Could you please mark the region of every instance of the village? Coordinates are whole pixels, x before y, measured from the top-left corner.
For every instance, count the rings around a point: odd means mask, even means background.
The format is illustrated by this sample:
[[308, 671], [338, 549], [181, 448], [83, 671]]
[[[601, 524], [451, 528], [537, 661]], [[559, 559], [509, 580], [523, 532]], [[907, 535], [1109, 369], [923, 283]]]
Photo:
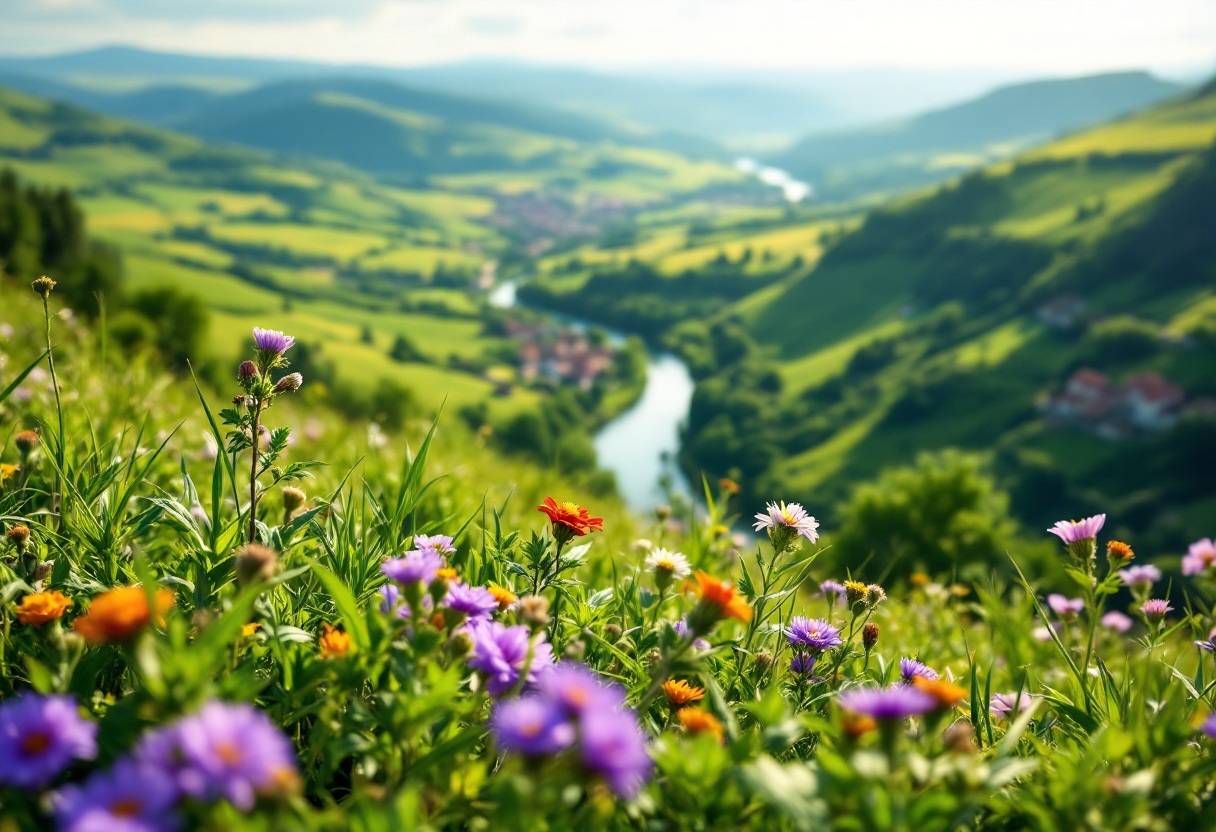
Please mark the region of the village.
[[512, 320], [505, 324], [506, 334], [519, 344], [519, 361], [518, 372], [520, 381], [525, 383], [546, 382], [556, 384], [571, 383], [584, 390], [590, 389], [597, 378], [612, 367], [615, 352], [608, 343], [595, 343], [585, 334], [568, 327], [562, 327], [546, 322], [531, 323]]
[[1174, 426], [1181, 418], [1190, 417], [1212, 420], [1216, 417], [1216, 399], [1202, 398], [1187, 404], [1185, 392], [1155, 372], [1147, 371], [1134, 374], [1118, 384], [1106, 374], [1091, 368], [1081, 368], [1071, 375], [1061, 391], [1043, 398], [1039, 407], [1049, 424], [1082, 430], [1111, 441], [1126, 439], [1134, 435], [1159, 434]]

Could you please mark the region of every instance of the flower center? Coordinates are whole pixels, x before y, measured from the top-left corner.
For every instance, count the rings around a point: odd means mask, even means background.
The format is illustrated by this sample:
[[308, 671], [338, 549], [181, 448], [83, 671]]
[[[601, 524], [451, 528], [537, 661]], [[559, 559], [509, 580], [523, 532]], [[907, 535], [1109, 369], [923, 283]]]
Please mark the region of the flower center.
[[542, 722], [537, 721], [524, 724], [520, 729], [522, 734], [527, 737], [535, 737], [539, 735], [543, 728]]
[[23, 753], [30, 755], [34, 755], [39, 754], [47, 750], [51, 744], [51, 739], [48, 733], [42, 732], [34, 732], [25, 736], [22, 741], [21, 746]]
[[221, 761], [229, 765], [236, 765], [241, 761], [242, 757], [241, 751], [237, 743], [226, 741], [217, 744], [214, 751]]
[[586, 704], [589, 700], [589, 695], [587, 691], [579, 688], [572, 688], [567, 691], [566, 696], [570, 703], [576, 706], [581, 706]]
[[135, 798], [124, 798], [113, 803], [110, 807], [110, 813], [117, 817], [131, 817], [137, 815], [142, 810], [142, 805], [141, 801]]

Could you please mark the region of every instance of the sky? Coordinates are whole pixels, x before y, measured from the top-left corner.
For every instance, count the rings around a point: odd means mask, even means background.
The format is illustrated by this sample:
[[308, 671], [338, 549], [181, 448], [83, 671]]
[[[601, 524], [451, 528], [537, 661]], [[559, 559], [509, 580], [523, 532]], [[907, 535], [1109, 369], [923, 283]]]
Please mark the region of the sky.
[[1062, 75], [1131, 68], [1150, 68], [1166, 74], [1198, 74], [1216, 65], [1216, 3], [1211, 0], [726, 0], [202, 0], [0, 0], [0, 55], [48, 54], [113, 44], [133, 45], [165, 51], [232, 56], [297, 58], [315, 61], [409, 66], [475, 59], [499, 58], [622, 69], [661, 66], [773, 69], [843, 69], [893, 67], [938, 70], [981, 69], [1040, 75]]

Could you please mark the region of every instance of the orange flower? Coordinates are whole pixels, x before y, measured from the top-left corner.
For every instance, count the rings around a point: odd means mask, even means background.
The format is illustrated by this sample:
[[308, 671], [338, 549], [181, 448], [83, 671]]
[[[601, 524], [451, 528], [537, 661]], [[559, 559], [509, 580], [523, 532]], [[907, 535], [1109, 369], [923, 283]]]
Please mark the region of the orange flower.
[[877, 725], [876, 721], [872, 718], [859, 715], [848, 712], [845, 712], [842, 719], [842, 728], [849, 736], [855, 739], [860, 737], [876, 729]]
[[499, 610], [506, 610], [518, 601], [516, 594], [509, 589], [490, 583], [487, 588], [498, 604]]
[[58, 591], [27, 594], [15, 608], [18, 620], [24, 624], [41, 625], [51, 621], [59, 619], [72, 604], [71, 600]]
[[[139, 632], [153, 620], [153, 614], [148, 603], [147, 591], [141, 586], [119, 588], [101, 593], [93, 598], [88, 612], [73, 622], [73, 629], [91, 645], [127, 639]], [[175, 603], [174, 593], [168, 589], [160, 589], [155, 593], [156, 623], [162, 624], [164, 615]]]
[[953, 707], [968, 696], [968, 692], [959, 686], [942, 679], [931, 680], [921, 676], [917, 676], [912, 679], [913, 684], [918, 688], [931, 696], [943, 707]]
[[669, 703], [676, 707], [684, 706], [702, 699], [705, 693], [702, 687], [690, 685], [686, 680], [669, 680], [662, 685], [662, 689]]
[[724, 491], [733, 494], [738, 494], [740, 490], [740, 486], [733, 480], [729, 478], [723, 478], [719, 480], [720, 488]]
[[692, 707], [681, 708], [677, 713], [677, 717], [684, 730], [691, 735], [709, 734], [715, 737], [719, 743], [724, 742], [725, 735], [723, 726], [717, 718], [708, 712]]
[[1108, 557], [1114, 560], [1130, 560], [1134, 559], [1134, 553], [1132, 547], [1124, 542], [1112, 540], [1107, 543], [1107, 549]]
[[930, 583], [931, 579], [928, 574], [921, 572], [915, 572], [910, 575], [909, 579], [912, 584], [919, 587], [923, 587]]
[[352, 644], [349, 634], [324, 622], [322, 635], [318, 638], [318, 642], [321, 658], [327, 659], [333, 657], [342, 655], [350, 651]]
[[572, 536], [584, 536], [590, 531], [603, 531], [602, 524], [604, 519], [591, 517], [588, 510], [572, 502], [564, 502], [559, 504], [551, 497], [546, 497], [542, 505], [536, 508], [548, 516], [553, 524], [555, 536], [567, 540]]
[[684, 590], [694, 592], [700, 600], [700, 604], [713, 613], [715, 618], [731, 617], [744, 621], [750, 621], [753, 615], [751, 608], [743, 599], [736, 596], [735, 590], [731, 584], [717, 579], [700, 570], [694, 574], [695, 584], [690, 580], [685, 581]]

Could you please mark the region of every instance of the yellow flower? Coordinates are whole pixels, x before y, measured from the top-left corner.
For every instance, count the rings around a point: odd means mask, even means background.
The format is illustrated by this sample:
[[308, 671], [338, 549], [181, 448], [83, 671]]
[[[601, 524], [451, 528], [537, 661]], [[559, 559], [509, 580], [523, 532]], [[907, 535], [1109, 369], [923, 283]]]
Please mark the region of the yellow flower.
[[38, 626], [60, 618], [72, 604], [71, 600], [58, 591], [50, 591], [30, 594], [26, 595], [15, 608], [16, 616], [21, 623]]
[[323, 633], [318, 639], [318, 643], [321, 657], [326, 659], [345, 654], [351, 650], [352, 644], [349, 634], [326, 623], [323, 626]]
[[0, 463], [0, 482], [6, 482], [12, 478], [15, 474], [21, 470], [21, 466], [18, 464], [14, 464]]
[[662, 685], [662, 689], [669, 703], [673, 706], [684, 706], [700, 700], [704, 697], [705, 693], [702, 687], [690, 685], [686, 680], [669, 680]]
[[449, 581], [457, 580], [458, 574], [454, 568], [448, 567], [442, 567], [436, 571], [436, 578]]
[[684, 730], [691, 735], [709, 734], [715, 737], [719, 743], [724, 742], [725, 735], [723, 726], [717, 718], [708, 712], [692, 707], [687, 707], [677, 711], [677, 717]]
[[506, 610], [518, 601], [516, 594], [509, 589], [490, 583], [487, 588], [496, 601], [500, 610]]
[[243, 625], [242, 630], [242, 637], [247, 638], [251, 637], [261, 626], [261, 624], [257, 622], [254, 622]]

